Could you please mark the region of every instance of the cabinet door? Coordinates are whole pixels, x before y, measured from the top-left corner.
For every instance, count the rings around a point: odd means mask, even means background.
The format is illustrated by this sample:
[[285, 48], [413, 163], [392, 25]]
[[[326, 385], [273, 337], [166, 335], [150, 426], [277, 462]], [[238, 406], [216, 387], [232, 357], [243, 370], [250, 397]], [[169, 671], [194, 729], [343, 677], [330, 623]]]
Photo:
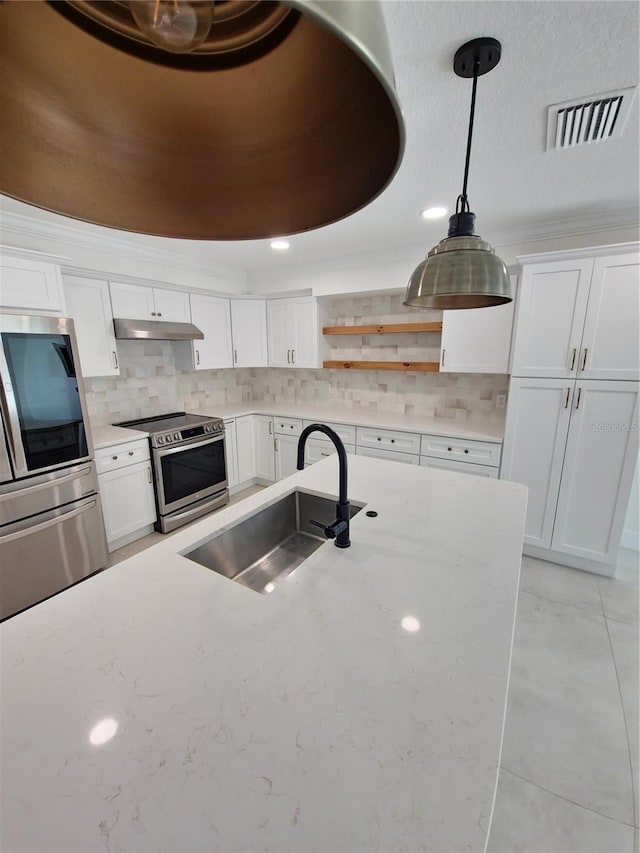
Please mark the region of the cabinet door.
[[261, 479], [274, 482], [275, 476], [274, 442], [273, 429], [273, 420], [270, 416], [256, 415], [254, 419], [256, 462], [256, 476]]
[[256, 459], [254, 429], [254, 417], [250, 415], [242, 417], [236, 419], [236, 432], [238, 467], [238, 479], [241, 484], [256, 477]]
[[147, 461], [113, 470], [99, 475], [99, 482], [109, 551], [114, 549], [110, 546], [121, 539], [155, 522], [156, 514], [154, 495], [151, 473], [151, 463]]
[[191, 294], [191, 311], [192, 321], [204, 334], [204, 340], [193, 341], [194, 366], [196, 370], [226, 368], [232, 366], [231, 323], [229, 300], [215, 297]]
[[176, 291], [158, 288], [153, 288], [153, 294], [156, 318], [163, 321], [191, 323], [191, 318], [189, 295], [187, 292]]
[[637, 253], [595, 258], [579, 363], [579, 379], [640, 379], [639, 328], [640, 306], [640, 260]]
[[224, 420], [225, 430], [225, 457], [228, 486], [233, 487], [239, 483], [236, 432], [236, 425], [235, 420]]
[[287, 299], [267, 300], [266, 304], [268, 339], [268, 360], [269, 366], [283, 367], [292, 366], [291, 352], [295, 347], [295, 317], [292, 300]]
[[571, 397], [575, 382], [559, 379], [513, 379], [510, 384], [509, 398], [500, 478], [521, 483], [529, 489], [524, 539], [526, 543], [546, 548], [550, 547], [570, 416]]
[[73, 319], [80, 357], [82, 375], [86, 377], [119, 375], [119, 370], [110, 299], [108, 282], [72, 276], [64, 276], [64, 289], [67, 311]]
[[59, 269], [55, 264], [24, 258], [3, 256], [0, 262], [0, 304], [4, 307], [18, 309], [43, 311], [59, 313], [62, 311], [62, 298]]
[[633, 382], [597, 381], [580, 381], [576, 384], [558, 502], [558, 506], [551, 547], [555, 550], [588, 559], [611, 564], [616, 562], [629, 495], [638, 453], [638, 384]]
[[576, 378], [593, 264], [593, 259], [586, 258], [573, 261], [561, 261], [524, 265], [523, 270], [519, 298], [512, 370], [513, 376], [549, 378]]
[[254, 367], [267, 366], [268, 357], [267, 352], [267, 333], [265, 300], [231, 300], [231, 316], [233, 347], [233, 361], [235, 367]]
[[153, 292], [152, 288], [115, 282], [110, 282], [110, 291], [113, 314], [115, 318], [137, 319], [152, 320], [155, 316]]
[[[513, 325], [515, 300], [505, 305], [483, 308], [444, 311], [441, 343], [440, 372], [481, 373], [505, 374], [509, 372], [509, 358]], [[511, 275], [512, 293], [515, 299], [517, 276]]]
[[297, 472], [297, 456], [298, 438], [295, 436], [277, 434], [275, 440], [276, 479], [279, 480]]
[[294, 366], [301, 368], [315, 368], [323, 366], [319, 363], [319, 334], [317, 300], [312, 297], [293, 299], [293, 309], [295, 329], [294, 343], [292, 345], [291, 361]]

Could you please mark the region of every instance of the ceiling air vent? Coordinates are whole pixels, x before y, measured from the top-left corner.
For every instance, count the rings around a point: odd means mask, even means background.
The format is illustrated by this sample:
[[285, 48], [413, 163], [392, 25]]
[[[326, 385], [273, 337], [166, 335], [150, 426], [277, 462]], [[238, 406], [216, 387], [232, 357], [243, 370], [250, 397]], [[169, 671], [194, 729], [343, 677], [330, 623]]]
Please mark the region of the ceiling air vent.
[[556, 149], [566, 149], [607, 140], [621, 135], [636, 93], [636, 86], [594, 96], [586, 97], [554, 105], [548, 107], [547, 150]]

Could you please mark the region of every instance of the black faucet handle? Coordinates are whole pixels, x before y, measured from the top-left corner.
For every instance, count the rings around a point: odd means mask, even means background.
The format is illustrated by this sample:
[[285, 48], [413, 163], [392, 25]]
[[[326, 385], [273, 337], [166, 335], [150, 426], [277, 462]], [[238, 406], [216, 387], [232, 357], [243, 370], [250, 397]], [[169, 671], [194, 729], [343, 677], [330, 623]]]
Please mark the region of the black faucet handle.
[[334, 539], [341, 533], [348, 529], [348, 522], [336, 519], [332, 524], [327, 525], [309, 518], [308, 523], [321, 528], [328, 539]]

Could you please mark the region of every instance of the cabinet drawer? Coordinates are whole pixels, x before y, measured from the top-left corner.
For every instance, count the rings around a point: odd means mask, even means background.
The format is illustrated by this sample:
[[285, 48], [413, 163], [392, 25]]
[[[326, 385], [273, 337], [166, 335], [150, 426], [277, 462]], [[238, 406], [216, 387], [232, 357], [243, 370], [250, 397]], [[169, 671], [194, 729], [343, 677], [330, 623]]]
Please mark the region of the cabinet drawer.
[[97, 450], [95, 456], [96, 462], [96, 466], [98, 473], [102, 473], [149, 460], [150, 456], [149, 449], [149, 444], [147, 439], [139, 439], [131, 442], [114, 445]]
[[[323, 441], [313, 439], [309, 439], [306, 444], [305, 451], [305, 465], [310, 465], [336, 453], [337, 452], [334, 446], [329, 440]], [[355, 446], [350, 444], [344, 444], [346, 454], [355, 454]]]
[[303, 423], [301, 419], [293, 419], [281, 418], [274, 416], [274, 430], [276, 434], [281, 434], [299, 436], [302, 431]]
[[398, 431], [374, 429], [365, 427], [357, 427], [357, 446], [375, 448], [398, 452], [409, 453], [418, 455], [420, 452], [420, 434], [407, 433]]
[[[335, 432], [345, 445], [356, 445], [356, 427], [352, 425], [331, 423], [324, 421], [319, 422], [329, 427]], [[313, 441], [321, 441], [331, 445], [331, 440], [326, 436], [319, 432], [312, 433]], [[303, 420], [303, 425], [305, 428], [318, 421]]]
[[419, 456], [417, 455], [375, 448], [359, 447], [356, 450], [356, 455], [367, 457], [383, 459], [415, 465], [419, 465]]
[[496, 479], [498, 478], [498, 468], [492, 467], [488, 465], [473, 464], [465, 462], [453, 460], [422, 456], [420, 459], [420, 465], [422, 466], [455, 471], [468, 474]]
[[422, 435], [420, 455], [446, 459], [456, 459], [462, 462], [468, 462], [487, 465], [499, 468], [501, 452], [501, 444], [430, 435]]

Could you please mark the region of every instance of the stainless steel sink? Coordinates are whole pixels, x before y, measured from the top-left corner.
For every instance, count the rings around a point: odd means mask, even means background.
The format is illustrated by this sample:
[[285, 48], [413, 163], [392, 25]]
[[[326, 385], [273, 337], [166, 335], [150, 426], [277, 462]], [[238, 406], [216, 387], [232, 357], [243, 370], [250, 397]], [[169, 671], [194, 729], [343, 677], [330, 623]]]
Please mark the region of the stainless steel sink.
[[[276, 582], [287, 576], [324, 543], [328, 541], [318, 530], [309, 524], [309, 519], [330, 523], [335, 518], [336, 500], [317, 496], [303, 491], [297, 490], [234, 526], [214, 536], [183, 556], [208, 568], [257, 592], [268, 594], [274, 590]], [[351, 518], [363, 508], [363, 504], [351, 503]]]

